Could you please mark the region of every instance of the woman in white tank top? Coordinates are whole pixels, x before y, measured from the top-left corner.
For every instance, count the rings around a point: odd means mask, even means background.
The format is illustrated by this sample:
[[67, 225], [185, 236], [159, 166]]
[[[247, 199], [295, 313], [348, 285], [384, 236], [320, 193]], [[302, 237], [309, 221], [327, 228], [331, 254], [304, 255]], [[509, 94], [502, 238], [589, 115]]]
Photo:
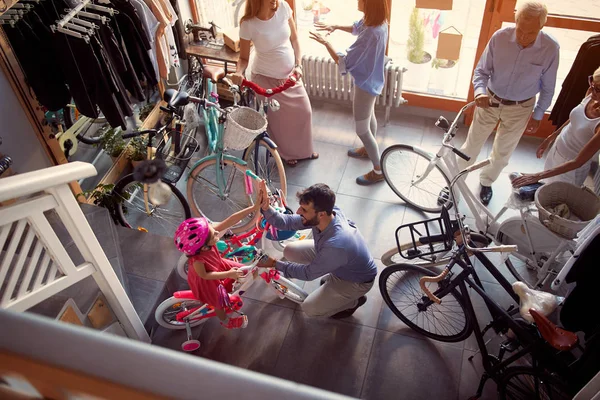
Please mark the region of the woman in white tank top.
[[561, 181], [571, 183], [577, 186], [582, 186], [589, 173], [591, 163], [593, 158], [600, 150], [600, 67], [589, 78], [590, 86], [583, 101], [571, 111], [569, 120], [559, 129], [543, 141], [537, 151], [537, 157], [541, 158], [547, 147], [553, 143], [545, 163], [543, 173], [525, 174], [512, 182], [514, 187], [519, 187], [543, 180], [547, 182]]

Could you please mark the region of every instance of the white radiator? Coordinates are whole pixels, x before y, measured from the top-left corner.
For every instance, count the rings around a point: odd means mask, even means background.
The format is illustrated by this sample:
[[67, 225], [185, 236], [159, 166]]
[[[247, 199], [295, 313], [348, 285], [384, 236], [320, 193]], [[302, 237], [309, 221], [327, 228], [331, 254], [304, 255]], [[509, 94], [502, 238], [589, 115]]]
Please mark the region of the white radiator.
[[[303, 81], [309, 97], [314, 98], [326, 98], [344, 101], [352, 101], [354, 84], [350, 74], [342, 75], [339, 71], [338, 65], [330, 58], [307, 56], [303, 56], [302, 60], [303, 76]], [[403, 74], [407, 69], [396, 65], [390, 60], [386, 65], [385, 70], [385, 84], [382, 92], [375, 104], [386, 107], [385, 123], [389, 122], [389, 115], [391, 107], [397, 107], [407, 102], [402, 96], [402, 88]]]

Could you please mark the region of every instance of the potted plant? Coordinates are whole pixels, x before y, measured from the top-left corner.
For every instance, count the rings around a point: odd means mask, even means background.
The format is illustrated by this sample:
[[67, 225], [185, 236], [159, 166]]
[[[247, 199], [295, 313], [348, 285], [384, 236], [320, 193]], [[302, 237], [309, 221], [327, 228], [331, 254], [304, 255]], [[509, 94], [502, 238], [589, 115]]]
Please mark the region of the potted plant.
[[141, 137], [135, 137], [130, 140], [127, 148], [127, 152], [126, 156], [131, 162], [134, 167], [135, 168], [139, 163], [147, 158], [147, 138]]
[[428, 92], [438, 95], [449, 96], [456, 96], [457, 78], [457, 71], [452, 68], [457, 64], [457, 60], [451, 60], [436, 58], [431, 63], [431, 68], [436, 70], [432, 74], [429, 80]]
[[102, 135], [101, 145], [103, 149], [113, 160], [120, 156], [124, 150], [126, 146], [126, 144], [121, 134], [120, 129], [110, 128]]
[[[99, 184], [92, 190], [84, 191], [76, 196], [77, 198], [81, 196], [87, 199], [93, 199], [93, 204], [100, 207], [106, 208], [109, 212], [115, 224], [119, 224], [118, 213], [117, 209], [119, 204], [129, 199], [129, 194], [125, 192], [123, 196], [117, 196], [113, 191], [115, 184]], [[125, 213], [127, 208], [122, 208]]]
[[301, 26], [308, 26], [312, 25], [313, 21], [313, 10], [312, 12], [314, 0], [303, 0], [302, 5], [302, 9], [301, 13], [299, 13], [298, 17], [300, 27]]
[[405, 84], [408, 89], [420, 91], [425, 91], [428, 85], [430, 70], [428, 63], [433, 59], [430, 54], [424, 50], [425, 42], [425, 28], [418, 9], [414, 7], [409, 20], [409, 33], [407, 43], [407, 58], [413, 65], [408, 68]]

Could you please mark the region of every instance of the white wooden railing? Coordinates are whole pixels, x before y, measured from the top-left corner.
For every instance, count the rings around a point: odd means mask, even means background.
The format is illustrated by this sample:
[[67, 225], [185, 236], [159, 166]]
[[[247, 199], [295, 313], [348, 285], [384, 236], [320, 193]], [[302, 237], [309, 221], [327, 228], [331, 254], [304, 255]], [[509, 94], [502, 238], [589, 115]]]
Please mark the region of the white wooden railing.
[[[24, 311], [89, 276], [93, 277], [122, 326], [128, 337], [150, 342], [149, 336], [70, 189], [68, 183], [98, 174], [95, 167], [89, 163], [74, 162], [67, 164], [5, 178], [0, 180], [0, 203], [17, 199], [14, 203], [0, 207], [0, 308], [18, 311]], [[54, 210], [63, 224], [84, 260], [81, 264], [75, 265], [43, 212]]]

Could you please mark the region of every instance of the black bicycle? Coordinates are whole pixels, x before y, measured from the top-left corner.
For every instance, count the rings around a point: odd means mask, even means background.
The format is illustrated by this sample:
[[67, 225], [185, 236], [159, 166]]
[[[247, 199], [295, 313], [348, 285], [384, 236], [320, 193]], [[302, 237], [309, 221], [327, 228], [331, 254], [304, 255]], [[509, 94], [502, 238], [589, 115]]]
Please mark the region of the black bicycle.
[[183, 220], [191, 217], [190, 208], [185, 197], [175, 185], [184, 173], [191, 158], [200, 148], [195, 138], [188, 133], [183, 133], [183, 127], [180, 121], [180, 114], [183, 104], [177, 95], [177, 91], [170, 89], [165, 91], [164, 98], [168, 105], [159, 107], [164, 114], [160, 128], [131, 133], [132, 137], [147, 135], [147, 161], [136, 167], [133, 173], [125, 176], [119, 180], [114, 189], [114, 195], [118, 197], [117, 215], [123, 226], [165, 236], [172, 237], [176, 229]]
[[[530, 314], [533, 318], [533, 323], [521, 316], [515, 304], [504, 310], [486, 293], [469, 257], [474, 255], [517, 304], [522, 301], [502, 274], [485, 255], [486, 252], [504, 252], [515, 251], [515, 246], [487, 247], [487, 240], [480, 235], [471, 235], [457, 209], [455, 221], [451, 221], [448, 211], [445, 206], [439, 218], [403, 225], [399, 229], [407, 230], [414, 244], [414, 249], [399, 249], [401, 255], [409, 259], [439, 252], [447, 252], [455, 248], [449, 262], [442, 271], [433, 268], [427, 269], [413, 264], [394, 264], [384, 269], [379, 280], [380, 291], [387, 306], [410, 328], [432, 339], [447, 342], [456, 342], [464, 340], [474, 333], [482, 359], [484, 370], [477, 392], [471, 399], [479, 398], [488, 379], [494, 380], [498, 387], [498, 394], [501, 399], [571, 399], [584, 383], [576, 376], [583, 357], [573, 357], [572, 349], [582, 349], [575, 334], [558, 328], [543, 315], [531, 309]], [[480, 295], [493, 318], [482, 330], [478, 323], [468, 287]], [[489, 353], [483, 336], [491, 329], [507, 338], [501, 345], [498, 354]], [[451, 192], [454, 183], [463, 175], [487, 164], [487, 160], [463, 171], [454, 178], [450, 185]]]

